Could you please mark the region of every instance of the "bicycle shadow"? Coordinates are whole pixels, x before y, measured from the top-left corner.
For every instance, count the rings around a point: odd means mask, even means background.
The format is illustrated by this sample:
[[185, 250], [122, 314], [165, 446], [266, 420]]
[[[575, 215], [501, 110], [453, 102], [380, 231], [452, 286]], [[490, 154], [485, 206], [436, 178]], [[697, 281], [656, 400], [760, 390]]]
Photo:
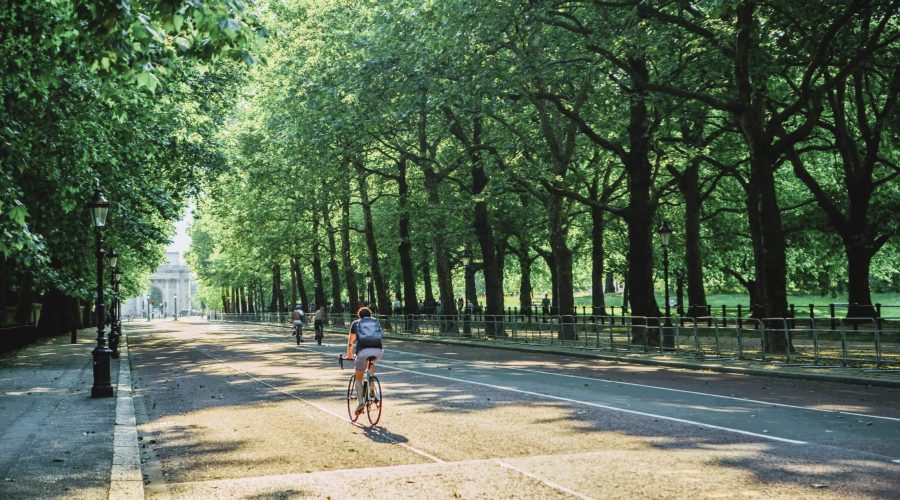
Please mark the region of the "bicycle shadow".
[[409, 441], [406, 437], [389, 431], [385, 428], [381, 426], [361, 426], [364, 433], [370, 440], [381, 443], [390, 444], [404, 443]]

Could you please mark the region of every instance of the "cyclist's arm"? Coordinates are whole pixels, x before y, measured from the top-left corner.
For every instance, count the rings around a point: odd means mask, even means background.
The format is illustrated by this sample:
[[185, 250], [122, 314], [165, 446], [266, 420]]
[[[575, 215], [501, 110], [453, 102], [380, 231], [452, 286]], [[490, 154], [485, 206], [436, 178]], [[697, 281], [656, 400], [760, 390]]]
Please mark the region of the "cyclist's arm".
[[354, 357], [352, 352], [354, 344], [356, 340], [356, 334], [352, 331], [348, 333], [348, 341], [346, 354], [345, 358], [350, 359]]

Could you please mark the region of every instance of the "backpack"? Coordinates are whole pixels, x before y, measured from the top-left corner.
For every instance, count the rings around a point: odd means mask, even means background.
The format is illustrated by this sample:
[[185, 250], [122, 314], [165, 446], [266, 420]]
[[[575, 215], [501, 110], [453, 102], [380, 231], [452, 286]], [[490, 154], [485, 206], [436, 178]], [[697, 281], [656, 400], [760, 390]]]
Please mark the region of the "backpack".
[[357, 344], [357, 351], [369, 347], [373, 347], [382, 348], [382, 343], [383, 331], [379, 321], [369, 317], [358, 319], [356, 326]]
[[301, 310], [294, 310], [292, 314], [292, 320], [303, 320], [303, 316], [304, 316]]

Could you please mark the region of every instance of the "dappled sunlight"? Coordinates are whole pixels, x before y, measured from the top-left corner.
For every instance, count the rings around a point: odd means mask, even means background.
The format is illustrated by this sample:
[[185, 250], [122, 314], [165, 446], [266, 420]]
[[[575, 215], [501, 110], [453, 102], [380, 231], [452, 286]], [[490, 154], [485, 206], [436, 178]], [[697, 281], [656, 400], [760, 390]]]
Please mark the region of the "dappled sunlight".
[[[337, 352], [342, 346], [294, 346], [283, 330], [254, 326], [231, 333], [138, 334], [132, 346], [136, 377], [146, 377], [143, 363], [151, 363], [158, 377], [137, 394], [149, 403], [150, 420], [140, 425], [141, 435], [152, 436], [168, 481], [208, 480], [215, 469], [222, 478], [326, 471], [339, 455], [351, 468], [366, 463], [378, 467], [429, 462], [428, 455], [449, 461], [466, 460], [473, 456], [525, 464], [533, 457], [555, 457], [540, 467], [569, 462], [567, 456], [588, 456], [591, 463], [614, 471], [645, 455], [655, 457], [654, 466], [692, 460], [736, 480], [756, 484], [775, 484], [792, 492], [798, 477], [807, 482], [819, 480], [815, 467], [819, 460], [791, 453], [791, 446], [646, 415], [634, 415], [567, 401], [551, 401], [539, 394], [570, 394], [624, 409], [651, 401], [634, 396], [667, 380], [703, 388], [717, 377], [706, 373], [684, 373], [673, 379], [671, 370], [658, 367], [638, 367], [554, 358], [526, 352], [524, 361], [509, 352], [488, 361], [478, 348], [463, 347], [451, 349], [421, 345], [423, 351], [462, 359], [430, 358], [428, 354], [404, 356], [405, 350], [419, 347], [411, 343], [388, 351], [378, 371], [385, 397], [385, 409], [379, 427], [353, 426], [346, 421], [346, 387], [353, 370], [337, 370]], [[744, 407], [691, 402], [686, 395], [653, 403], [678, 415], [687, 411], [750, 419], [757, 418]], [[767, 478], [767, 464], [787, 454], [793, 467], [779, 479]], [[676, 483], [697, 472], [679, 465], [660, 473]], [[580, 479], [572, 475], [580, 467], [566, 467], [557, 473], [575, 485]], [[506, 387], [539, 387], [533, 395], [502, 389]], [[647, 388], [619, 383], [617, 378], [646, 383]], [[552, 372], [571, 376], [546, 380]], [[484, 381], [487, 385], [473, 385], [460, 380]], [[766, 387], [785, 382], [765, 380]], [[176, 458], [190, 455], [192, 463]], [[719, 376], [730, 380], [750, 378]]]

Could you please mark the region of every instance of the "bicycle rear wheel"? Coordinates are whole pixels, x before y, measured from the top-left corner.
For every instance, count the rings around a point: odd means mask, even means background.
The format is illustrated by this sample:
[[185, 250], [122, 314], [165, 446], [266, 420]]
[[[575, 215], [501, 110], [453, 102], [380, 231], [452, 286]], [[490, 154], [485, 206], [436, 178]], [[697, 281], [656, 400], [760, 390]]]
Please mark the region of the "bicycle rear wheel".
[[356, 422], [359, 416], [355, 412], [356, 406], [357, 406], [356, 402], [355, 383], [355, 375], [351, 375], [349, 380], [346, 399], [347, 399], [347, 405], [348, 415], [351, 421], [352, 422]]
[[368, 419], [373, 426], [378, 424], [381, 416], [383, 402], [380, 382], [376, 376], [372, 375], [369, 382], [369, 393], [375, 397], [370, 397], [369, 401], [367, 402], [366, 411]]

